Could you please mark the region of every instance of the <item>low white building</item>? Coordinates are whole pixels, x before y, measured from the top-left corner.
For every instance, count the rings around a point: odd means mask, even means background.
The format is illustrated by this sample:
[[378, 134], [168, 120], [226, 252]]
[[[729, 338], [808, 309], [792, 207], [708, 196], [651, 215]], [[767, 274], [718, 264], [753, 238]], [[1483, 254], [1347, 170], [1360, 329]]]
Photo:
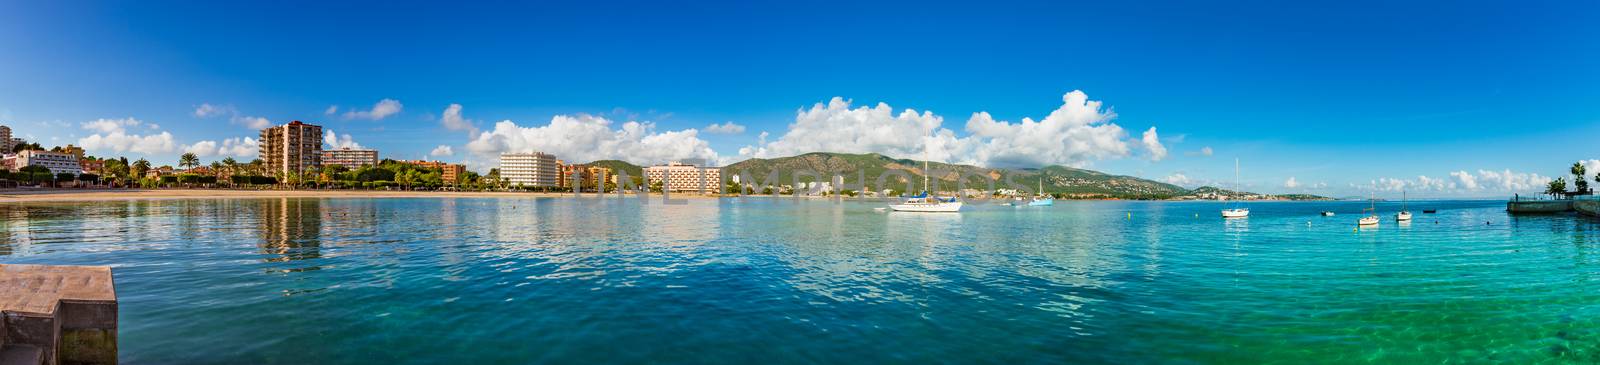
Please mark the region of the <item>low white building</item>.
[[72, 154], [35, 150], [19, 151], [13, 164], [15, 170], [27, 166], [41, 166], [47, 168], [54, 174], [67, 173], [77, 175], [82, 173], [81, 165], [77, 157]]
[[666, 165], [649, 166], [644, 169], [648, 184], [663, 183], [668, 192], [698, 191], [709, 194], [721, 192], [722, 182], [720, 172], [720, 168], [710, 167], [703, 168], [695, 165], [674, 162]]

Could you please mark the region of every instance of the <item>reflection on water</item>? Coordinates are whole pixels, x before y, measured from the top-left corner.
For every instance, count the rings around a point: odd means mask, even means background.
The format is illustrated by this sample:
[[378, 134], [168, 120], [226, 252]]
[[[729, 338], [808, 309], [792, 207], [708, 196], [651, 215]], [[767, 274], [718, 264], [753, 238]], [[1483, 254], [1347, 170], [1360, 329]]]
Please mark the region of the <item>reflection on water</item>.
[[0, 263], [115, 265], [122, 304], [121, 354], [127, 363], [293, 363], [764, 362], [776, 358], [799, 362], [1317, 363], [1322, 362], [1563, 362], [1600, 352], [1594, 303], [1600, 303], [1600, 259], [1594, 222], [1567, 216], [1507, 217], [1498, 202], [1432, 202], [1442, 210], [1388, 229], [1356, 231], [1353, 219], [1317, 217], [1320, 210], [1357, 211], [1367, 203], [1254, 204], [1251, 218], [1222, 220], [1215, 202], [1060, 202], [1049, 208], [976, 204], [960, 214], [877, 212], [882, 203], [763, 199], [688, 200], [686, 205], [641, 204], [636, 198], [608, 199], [285, 199], [183, 200], [54, 204], [0, 204]]
[[[260, 216], [260, 247], [263, 254], [271, 255], [264, 260], [271, 262], [291, 261], [321, 258], [319, 247], [324, 213], [328, 214], [321, 209], [322, 201], [317, 199], [283, 199], [263, 199], [258, 201], [257, 211]], [[288, 271], [297, 271], [307, 269], [313, 270], [317, 267], [284, 269]]]

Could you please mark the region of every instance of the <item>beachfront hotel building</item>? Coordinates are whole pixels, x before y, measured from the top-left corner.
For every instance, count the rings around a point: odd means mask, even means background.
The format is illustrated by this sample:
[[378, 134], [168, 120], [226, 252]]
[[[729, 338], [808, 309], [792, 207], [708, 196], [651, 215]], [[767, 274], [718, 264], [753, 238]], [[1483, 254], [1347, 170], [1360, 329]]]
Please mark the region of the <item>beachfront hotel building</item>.
[[376, 166], [378, 163], [378, 151], [373, 149], [353, 149], [347, 147], [331, 150], [326, 150], [322, 151], [321, 164], [325, 166], [334, 165], [338, 165], [353, 169], [364, 166]]
[[581, 186], [585, 189], [590, 189], [599, 186], [599, 180], [603, 175], [606, 182], [615, 183], [616, 177], [610, 168], [595, 166], [584, 164], [562, 164], [558, 188], [570, 189], [575, 181], [581, 181]]
[[321, 166], [323, 132], [320, 126], [294, 121], [288, 124], [271, 127], [261, 130], [259, 138], [259, 158], [264, 162], [269, 174], [280, 175], [302, 174], [309, 169]]
[[499, 168], [500, 176], [513, 186], [546, 187], [558, 187], [560, 175], [560, 164], [554, 155], [538, 152], [530, 153], [503, 153], [500, 157]]
[[691, 164], [674, 162], [669, 164], [646, 167], [644, 171], [648, 184], [653, 185], [658, 182], [663, 183], [663, 189], [672, 192], [693, 192], [697, 191], [708, 194], [720, 192], [721, 180], [720, 169], [714, 167], [704, 168]]
[[81, 174], [83, 170], [79, 162], [78, 157], [67, 153], [33, 150], [19, 152], [16, 156], [13, 164], [15, 168], [19, 169], [26, 166], [41, 166], [49, 169], [51, 173], [55, 174], [68, 173], [75, 175]]

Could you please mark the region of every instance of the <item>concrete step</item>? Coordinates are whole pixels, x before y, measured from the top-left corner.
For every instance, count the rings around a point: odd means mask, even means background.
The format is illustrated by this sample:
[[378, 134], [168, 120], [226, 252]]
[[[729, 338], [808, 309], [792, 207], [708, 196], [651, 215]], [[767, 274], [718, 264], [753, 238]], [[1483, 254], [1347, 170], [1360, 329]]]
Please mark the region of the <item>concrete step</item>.
[[43, 350], [36, 346], [15, 344], [8, 344], [0, 349], [0, 365], [43, 365], [45, 360], [44, 354]]

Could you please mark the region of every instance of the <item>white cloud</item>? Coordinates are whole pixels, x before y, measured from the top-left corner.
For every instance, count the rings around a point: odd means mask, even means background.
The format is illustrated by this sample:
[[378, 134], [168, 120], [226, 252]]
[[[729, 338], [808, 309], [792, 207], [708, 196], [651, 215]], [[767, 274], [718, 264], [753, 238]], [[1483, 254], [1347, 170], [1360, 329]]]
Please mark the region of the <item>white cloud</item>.
[[323, 137], [323, 143], [329, 146], [330, 149], [339, 149], [344, 148], [357, 149], [361, 149], [364, 147], [354, 141], [352, 136], [348, 134], [340, 136], [330, 129], [326, 131]]
[[135, 118], [125, 118], [123, 119], [99, 119], [81, 124], [82, 128], [96, 133], [86, 137], [78, 139], [77, 144], [89, 151], [100, 151], [131, 152], [145, 154], [169, 153], [176, 150], [176, 144], [171, 134], [167, 132], [161, 132], [157, 134], [141, 135], [128, 133], [127, 128], [144, 124]]
[[1159, 161], [1163, 159], [1167, 156], [1167, 150], [1162, 144], [1156, 130], [1156, 127], [1152, 127], [1143, 133], [1141, 140], [1144, 146], [1150, 153], [1149, 157], [1151, 161]]
[[1421, 175], [1411, 179], [1399, 178], [1379, 178], [1370, 182], [1370, 187], [1379, 191], [1394, 192], [1403, 191], [1426, 191], [1461, 194], [1482, 193], [1505, 193], [1535, 191], [1541, 191], [1553, 178], [1532, 173], [1514, 172], [1508, 169], [1499, 171], [1480, 169], [1475, 173], [1462, 170], [1448, 173], [1449, 178], [1437, 178]]
[[618, 159], [641, 164], [653, 164], [693, 158], [719, 162], [716, 152], [710, 148], [709, 143], [699, 138], [697, 129], [657, 132], [653, 123], [629, 121], [621, 124], [619, 128], [613, 129], [611, 120], [594, 115], [556, 115], [549, 123], [542, 126], [523, 127], [509, 120], [497, 122], [492, 130], [485, 131], [466, 145], [467, 150], [487, 161], [498, 159], [498, 154], [506, 152], [548, 152], [568, 162], [579, 163], [605, 159]]
[[1187, 187], [1188, 186], [1198, 185], [1198, 181], [1191, 178], [1182, 173], [1174, 173], [1162, 179], [1165, 183]]
[[[392, 115], [396, 114], [403, 110], [403, 105], [397, 100], [385, 98], [379, 101], [370, 110], [366, 111], [356, 110], [348, 111], [343, 114], [343, 119], [357, 119], [380, 120]], [[330, 107], [329, 111], [337, 111], [335, 107]]]
[[470, 136], [476, 137], [479, 132], [475, 122], [462, 116], [462, 106], [459, 104], [450, 104], [443, 112], [440, 122], [446, 129], [454, 131], [468, 131]]
[[1448, 173], [1454, 180], [1453, 184], [1457, 187], [1468, 190], [1476, 190], [1480, 188], [1477, 182], [1477, 177], [1465, 170]]
[[242, 125], [252, 129], [264, 129], [273, 125], [268, 119], [260, 117], [242, 116], [237, 116], [237, 115], [231, 118], [231, 122]]
[[324, 114], [327, 115], [333, 115], [337, 113], [339, 109], [337, 105], [330, 105], [330, 106], [326, 108]]
[[447, 145], [439, 145], [434, 149], [430, 152], [430, 156], [452, 156], [454, 153], [452, 147]]
[[242, 138], [231, 138], [223, 140], [220, 144], [218, 142], [208, 140], [197, 142], [184, 148], [184, 152], [189, 153], [193, 153], [200, 157], [222, 156], [245, 157], [252, 157], [257, 156], [259, 152], [257, 140], [247, 137]]
[[1296, 179], [1296, 178], [1291, 176], [1284, 182], [1283, 186], [1286, 188], [1292, 189], [1300, 187], [1301, 185]]
[[1486, 188], [1493, 189], [1498, 189], [1504, 191], [1521, 191], [1538, 190], [1542, 191], [1553, 178], [1539, 175], [1534, 173], [1517, 173], [1507, 169], [1502, 171], [1482, 170], [1478, 170], [1478, 178]]
[[742, 157], [774, 157], [821, 151], [853, 153], [879, 153], [895, 157], [921, 159], [999, 167], [1059, 164], [1081, 167], [1096, 160], [1129, 156], [1130, 147], [1126, 131], [1110, 122], [1116, 115], [1110, 110], [1101, 111], [1101, 101], [1092, 101], [1080, 90], [1063, 95], [1063, 105], [1038, 122], [1028, 117], [1017, 123], [997, 121], [987, 112], [974, 113], [964, 127], [970, 136], [960, 138], [952, 131], [942, 127], [943, 118], [931, 112], [907, 109], [897, 114], [885, 102], [869, 107], [851, 108], [851, 101], [836, 97], [825, 104], [819, 103], [806, 110], [800, 110], [786, 133], [774, 141], [740, 149]]
[[718, 134], [741, 134], [746, 131], [746, 127], [729, 121], [722, 124], [715, 124], [715, 123], [708, 125], [705, 129], [705, 133]]
[[89, 130], [104, 133], [121, 132], [125, 132], [127, 128], [140, 125], [144, 122], [131, 118], [113, 119], [109, 119], [103, 118], [88, 122], [82, 123], [81, 128]]
[[198, 118], [206, 118], [224, 115], [229, 115], [237, 113], [233, 106], [229, 105], [215, 105], [207, 103], [202, 103], [193, 111], [193, 115]]
[[1205, 146], [1200, 149], [1199, 153], [1203, 156], [1212, 156], [1214, 152], [1213, 151], [1212, 147], [1208, 146]]

